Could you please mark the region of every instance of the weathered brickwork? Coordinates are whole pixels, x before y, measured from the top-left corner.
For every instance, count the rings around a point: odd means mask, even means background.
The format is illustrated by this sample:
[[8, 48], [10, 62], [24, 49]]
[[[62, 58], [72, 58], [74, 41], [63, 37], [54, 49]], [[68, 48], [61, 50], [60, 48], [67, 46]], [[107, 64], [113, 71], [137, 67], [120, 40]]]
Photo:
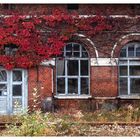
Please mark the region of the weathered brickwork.
[[[115, 23], [112, 31], [105, 31], [100, 34], [98, 34], [91, 38], [87, 38], [83, 33], [74, 36], [69, 42], [77, 42], [83, 45], [86, 49], [89, 55], [89, 58], [97, 58], [95, 57], [104, 58], [109, 58], [113, 57], [115, 58], [119, 58], [120, 52], [122, 48], [126, 43], [134, 41], [140, 41], [140, 29], [139, 22], [140, 24], [140, 19], [136, 17], [140, 14], [140, 6], [132, 5], [126, 4], [128, 5], [86, 5], [80, 4], [78, 10], [79, 14], [85, 15], [88, 14], [92, 15], [96, 14], [95, 11], [99, 11], [103, 15], [107, 15], [107, 16], [111, 15], [112, 21]], [[108, 100], [110, 96], [111, 97], [117, 98], [119, 94], [119, 90], [118, 79], [119, 75], [118, 70], [118, 65], [114, 66], [90, 66], [90, 92], [91, 98], [87, 99], [59, 99], [55, 98], [54, 103], [56, 109], [62, 108], [73, 109], [73, 108], [77, 109], [81, 109], [85, 108], [90, 109], [98, 108], [104, 101], [103, 99], [97, 101], [96, 97], [106, 97]], [[38, 88], [38, 92], [40, 105], [47, 97], [51, 97], [55, 94], [56, 90], [56, 84], [55, 80], [56, 74], [55, 65], [54, 68], [54, 72], [52, 68], [45, 66], [40, 66], [37, 68], [32, 68], [28, 70], [28, 104], [31, 109], [33, 105], [33, 96], [34, 88]], [[44, 11], [43, 14], [51, 14], [53, 8], [67, 9], [67, 4], [51, 5], [45, 5], [16, 5], [15, 10], [19, 11], [23, 14], [38, 14], [40, 10]], [[127, 102], [125, 103], [135, 102], [135, 100], [118, 100], [108, 101], [117, 104]], [[0, 9], [1, 14], [5, 14], [6, 9], [4, 10], [1, 4]], [[98, 51], [98, 56], [96, 55]], [[71, 10], [68, 11], [71, 12]], [[88, 6], [88, 11], [87, 9]]]

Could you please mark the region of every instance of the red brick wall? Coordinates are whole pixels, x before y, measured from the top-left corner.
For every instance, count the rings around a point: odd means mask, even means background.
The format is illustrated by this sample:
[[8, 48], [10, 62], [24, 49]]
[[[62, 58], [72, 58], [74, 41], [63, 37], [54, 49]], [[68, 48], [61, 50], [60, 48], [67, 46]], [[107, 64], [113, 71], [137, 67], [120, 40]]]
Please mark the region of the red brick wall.
[[28, 70], [28, 104], [31, 109], [34, 104], [34, 101], [33, 103], [34, 98], [33, 94], [34, 92], [34, 88], [38, 88], [38, 94], [36, 95], [39, 95], [38, 101], [40, 102], [39, 105], [41, 105], [41, 104], [46, 97], [48, 97], [52, 96], [52, 69], [48, 67], [44, 66], [39, 66], [38, 71], [38, 73], [36, 68], [32, 68]]
[[97, 67], [91, 67], [91, 82], [90, 86], [91, 90], [91, 95], [94, 97], [116, 97], [118, 94], [118, 70], [117, 66], [99, 66]]

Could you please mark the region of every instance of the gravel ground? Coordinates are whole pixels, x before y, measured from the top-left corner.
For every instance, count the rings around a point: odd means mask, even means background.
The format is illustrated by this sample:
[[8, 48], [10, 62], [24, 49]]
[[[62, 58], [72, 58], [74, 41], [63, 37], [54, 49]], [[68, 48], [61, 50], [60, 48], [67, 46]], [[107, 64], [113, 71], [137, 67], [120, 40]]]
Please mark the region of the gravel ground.
[[116, 125], [107, 125], [93, 126], [89, 126], [89, 129], [83, 130], [82, 131], [84, 135], [91, 136], [140, 136], [140, 126], [132, 126], [120, 125], [114, 124]]

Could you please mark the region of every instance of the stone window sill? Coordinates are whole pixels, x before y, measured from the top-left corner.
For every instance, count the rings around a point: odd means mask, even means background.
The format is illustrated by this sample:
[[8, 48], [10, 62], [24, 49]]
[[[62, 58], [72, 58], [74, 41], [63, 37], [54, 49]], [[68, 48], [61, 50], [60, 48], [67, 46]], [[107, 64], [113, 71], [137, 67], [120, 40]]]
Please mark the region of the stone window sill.
[[88, 99], [93, 97], [90, 95], [57, 95], [55, 96], [54, 97], [54, 98], [61, 99]]
[[118, 98], [123, 99], [140, 99], [140, 96], [136, 95], [120, 95], [122, 96], [118, 96]]

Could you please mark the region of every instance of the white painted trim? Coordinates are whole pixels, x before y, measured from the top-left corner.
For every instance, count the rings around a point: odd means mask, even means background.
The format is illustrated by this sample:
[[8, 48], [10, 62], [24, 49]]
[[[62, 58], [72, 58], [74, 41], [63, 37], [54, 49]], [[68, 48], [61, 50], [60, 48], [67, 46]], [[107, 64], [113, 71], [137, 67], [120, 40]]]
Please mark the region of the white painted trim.
[[97, 99], [101, 100], [112, 99], [116, 99], [118, 97], [94, 97], [94, 99], [96, 99], [99, 100]]
[[91, 62], [90, 66], [117, 66], [118, 64], [118, 58], [101, 58], [95, 59], [97, 58], [91, 58], [90, 61]]
[[116, 48], [118, 45], [118, 43], [122, 42], [123, 40], [130, 36], [140, 36], [140, 33], [130, 33], [132, 34], [128, 34], [122, 37], [114, 44], [111, 54], [111, 58], [113, 58], [114, 54], [114, 52]]
[[95, 50], [96, 58], [100, 57], [99, 56], [97, 49], [95, 45], [92, 40], [86, 37], [85, 35], [76, 33], [74, 35], [84, 38], [86, 38], [87, 41], [92, 45]]
[[49, 65], [55, 66], [55, 58], [54, 58], [50, 60], [45, 60], [39, 65], [51, 66]]
[[123, 99], [140, 99], [140, 96], [136, 95], [135, 96], [133, 95], [121, 95], [119, 96], [118, 97], [118, 98]]
[[54, 97], [54, 98], [61, 99], [88, 99], [93, 97], [90, 95], [57, 95], [55, 96]]

